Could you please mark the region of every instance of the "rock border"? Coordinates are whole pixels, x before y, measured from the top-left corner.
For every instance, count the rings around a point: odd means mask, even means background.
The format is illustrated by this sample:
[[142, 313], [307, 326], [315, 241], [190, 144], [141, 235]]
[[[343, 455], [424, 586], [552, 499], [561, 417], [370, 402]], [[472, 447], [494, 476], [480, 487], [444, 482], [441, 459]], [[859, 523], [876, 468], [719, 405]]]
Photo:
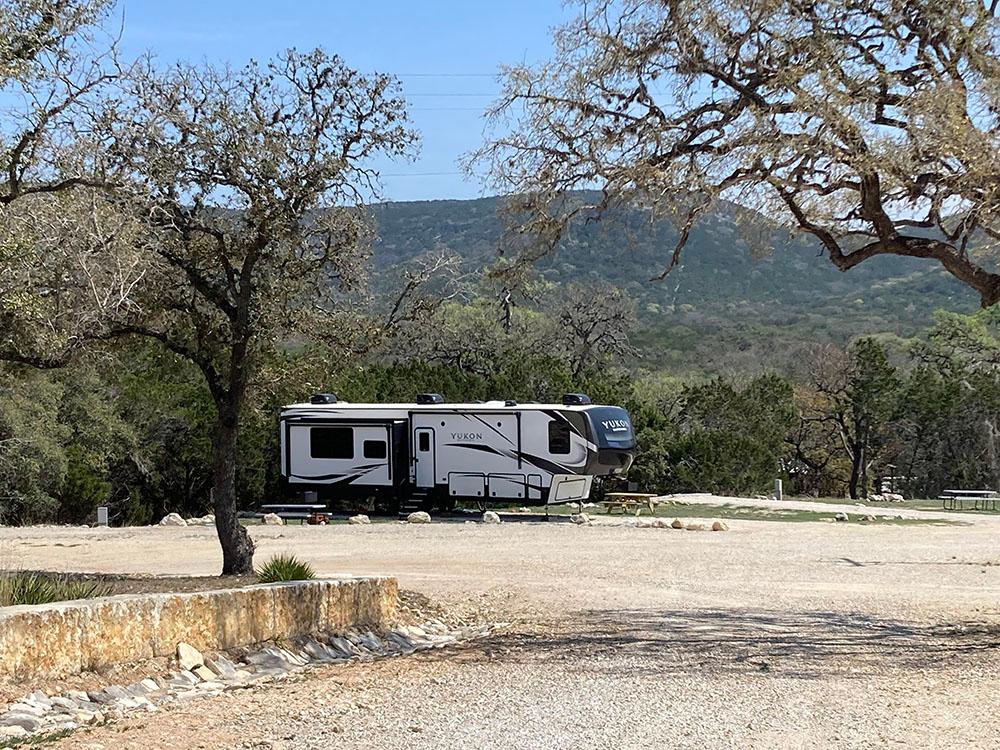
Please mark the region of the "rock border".
[[274, 643], [246, 653], [241, 659], [221, 652], [205, 655], [187, 643], [177, 643], [177, 652], [180, 669], [165, 676], [149, 677], [126, 686], [112, 684], [96, 691], [69, 690], [56, 696], [36, 691], [11, 704], [0, 715], [0, 741], [41, 737], [117, 720], [133, 714], [158, 711], [161, 706], [209, 698], [225, 692], [283, 680], [317, 667], [411, 655], [418, 652], [444, 648], [487, 636], [505, 627], [506, 623], [450, 628], [438, 620], [430, 620], [418, 626], [397, 626], [380, 634], [370, 631], [350, 631], [341, 635], [329, 634], [306, 637], [285, 645]]

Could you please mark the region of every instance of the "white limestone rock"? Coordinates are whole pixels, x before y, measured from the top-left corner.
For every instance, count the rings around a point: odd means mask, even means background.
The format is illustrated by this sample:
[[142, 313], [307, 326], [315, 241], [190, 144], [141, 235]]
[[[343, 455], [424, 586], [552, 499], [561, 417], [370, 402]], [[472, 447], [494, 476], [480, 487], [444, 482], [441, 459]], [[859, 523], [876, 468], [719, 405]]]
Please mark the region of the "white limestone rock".
[[193, 668], [192, 672], [202, 680], [207, 682], [216, 681], [217, 677], [216, 673], [208, 667], [204, 665], [200, 665]]
[[198, 667], [204, 665], [204, 657], [202, 653], [189, 644], [183, 642], [177, 643], [176, 653], [179, 666], [184, 670], [193, 671]]
[[40, 718], [46, 715], [47, 709], [43, 707], [22, 702], [18, 702], [10, 705], [7, 710], [9, 713], [20, 714], [24, 714]]
[[80, 709], [77, 702], [68, 698], [60, 696], [55, 696], [50, 699], [50, 701], [54, 709], [69, 712], [74, 712]]
[[170, 685], [181, 687], [191, 687], [195, 685], [199, 682], [199, 678], [188, 670], [182, 670], [182, 671], [175, 673], [168, 681]]
[[224, 680], [232, 680], [236, 678], [236, 665], [224, 655], [220, 655], [215, 658], [206, 660], [205, 665], [220, 678]]
[[34, 732], [41, 728], [42, 724], [41, 718], [27, 713], [20, 713], [10, 712], [0, 716], [0, 726], [9, 727], [14, 726], [22, 728], [27, 732]]

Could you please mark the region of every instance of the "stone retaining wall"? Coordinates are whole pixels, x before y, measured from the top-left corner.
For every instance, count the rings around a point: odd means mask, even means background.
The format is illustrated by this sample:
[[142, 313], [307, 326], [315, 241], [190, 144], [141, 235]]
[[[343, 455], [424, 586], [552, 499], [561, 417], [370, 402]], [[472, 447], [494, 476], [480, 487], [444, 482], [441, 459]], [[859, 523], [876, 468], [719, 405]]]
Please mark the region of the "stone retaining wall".
[[397, 600], [397, 582], [390, 578], [346, 578], [251, 586], [243, 588], [189, 593], [124, 595], [42, 605], [0, 608], [0, 675], [12, 677], [61, 677], [117, 663], [133, 662], [152, 657], [174, 655], [178, 642], [186, 642], [201, 650], [221, 650], [313, 633], [340, 632], [357, 628], [383, 629], [394, 622]]

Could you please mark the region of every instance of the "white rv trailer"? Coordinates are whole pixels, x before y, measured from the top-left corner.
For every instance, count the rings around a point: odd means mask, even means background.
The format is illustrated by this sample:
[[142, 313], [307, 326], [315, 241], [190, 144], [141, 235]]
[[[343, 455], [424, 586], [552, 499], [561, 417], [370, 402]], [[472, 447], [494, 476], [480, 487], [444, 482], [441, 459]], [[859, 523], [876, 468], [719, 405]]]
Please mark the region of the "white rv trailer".
[[438, 394], [420, 394], [415, 403], [377, 404], [339, 402], [333, 394], [315, 394], [310, 402], [285, 406], [280, 415], [281, 475], [289, 494], [314, 492], [323, 500], [372, 497], [391, 507], [452, 507], [459, 500], [493, 503], [554, 504], [588, 499], [594, 477], [623, 475], [632, 463], [635, 444], [629, 413], [620, 407], [595, 405], [583, 394], [567, 394], [560, 405], [498, 401], [448, 404]]

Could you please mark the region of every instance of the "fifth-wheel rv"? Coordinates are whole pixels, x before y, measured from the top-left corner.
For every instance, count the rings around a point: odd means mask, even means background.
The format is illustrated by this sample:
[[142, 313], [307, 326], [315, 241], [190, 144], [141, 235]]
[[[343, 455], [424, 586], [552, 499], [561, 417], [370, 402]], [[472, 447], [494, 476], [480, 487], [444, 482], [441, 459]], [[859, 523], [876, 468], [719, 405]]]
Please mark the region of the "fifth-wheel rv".
[[371, 497], [392, 508], [453, 507], [458, 500], [491, 503], [555, 504], [588, 499], [594, 477], [623, 476], [632, 463], [635, 444], [629, 412], [617, 406], [594, 405], [584, 394], [567, 394], [560, 405], [498, 401], [448, 404], [438, 394], [420, 394], [414, 403], [380, 404], [339, 402], [334, 394], [315, 394], [308, 403], [285, 406], [280, 415], [281, 475], [290, 496], [312, 491], [323, 500]]

